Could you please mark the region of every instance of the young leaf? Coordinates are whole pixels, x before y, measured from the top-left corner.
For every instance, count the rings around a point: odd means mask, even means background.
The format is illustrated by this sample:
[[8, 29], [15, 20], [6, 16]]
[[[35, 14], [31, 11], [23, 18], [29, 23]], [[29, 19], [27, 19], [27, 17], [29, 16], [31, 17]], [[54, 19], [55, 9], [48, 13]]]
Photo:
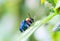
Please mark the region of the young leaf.
[[53, 5], [55, 8], [57, 1], [57, 0], [46, 0]]

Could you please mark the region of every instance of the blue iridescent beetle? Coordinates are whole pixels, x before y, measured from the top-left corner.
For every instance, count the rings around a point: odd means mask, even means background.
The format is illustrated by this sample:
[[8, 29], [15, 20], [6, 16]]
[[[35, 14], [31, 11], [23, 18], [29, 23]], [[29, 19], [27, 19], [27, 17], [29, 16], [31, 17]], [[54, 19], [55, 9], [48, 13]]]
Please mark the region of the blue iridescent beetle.
[[29, 18], [27, 18], [21, 22], [20, 27], [21, 28], [19, 28], [21, 32], [24, 32], [30, 25], [31, 27], [31, 25], [34, 21], [33, 17], [32, 19], [29, 13]]

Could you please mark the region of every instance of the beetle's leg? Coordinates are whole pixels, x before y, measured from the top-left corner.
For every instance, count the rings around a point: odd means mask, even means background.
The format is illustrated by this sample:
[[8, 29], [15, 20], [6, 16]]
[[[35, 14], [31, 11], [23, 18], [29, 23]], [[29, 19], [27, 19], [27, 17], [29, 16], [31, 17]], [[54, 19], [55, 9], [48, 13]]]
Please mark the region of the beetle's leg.
[[22, 32], [25, 30], [21, 29], [19, 30]]

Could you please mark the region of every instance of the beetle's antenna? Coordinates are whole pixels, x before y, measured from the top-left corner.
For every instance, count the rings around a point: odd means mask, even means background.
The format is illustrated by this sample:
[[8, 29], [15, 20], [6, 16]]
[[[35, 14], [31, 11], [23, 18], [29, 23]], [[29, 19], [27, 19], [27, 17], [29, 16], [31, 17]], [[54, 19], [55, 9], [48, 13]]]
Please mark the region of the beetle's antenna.
[[35, 21], [36, 16], [32, 17], [34, 18]]
[[31, 18], [30, 12], [29, 14], [28, 12], [28, 16]]

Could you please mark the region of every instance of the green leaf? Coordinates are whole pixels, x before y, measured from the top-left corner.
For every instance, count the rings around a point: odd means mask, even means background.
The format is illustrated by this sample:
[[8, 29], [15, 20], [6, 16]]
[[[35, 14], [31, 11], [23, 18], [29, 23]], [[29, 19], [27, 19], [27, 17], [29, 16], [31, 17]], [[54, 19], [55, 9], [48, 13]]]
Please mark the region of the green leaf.
[[41, 0], [41, 4], [44, 4], [46, 0]]
[[55, 8], [57, 1], [57, 0], [46, 0], [53, 5]]
[[56, 4], [58, 0], [54, 0], [55, 5]]

